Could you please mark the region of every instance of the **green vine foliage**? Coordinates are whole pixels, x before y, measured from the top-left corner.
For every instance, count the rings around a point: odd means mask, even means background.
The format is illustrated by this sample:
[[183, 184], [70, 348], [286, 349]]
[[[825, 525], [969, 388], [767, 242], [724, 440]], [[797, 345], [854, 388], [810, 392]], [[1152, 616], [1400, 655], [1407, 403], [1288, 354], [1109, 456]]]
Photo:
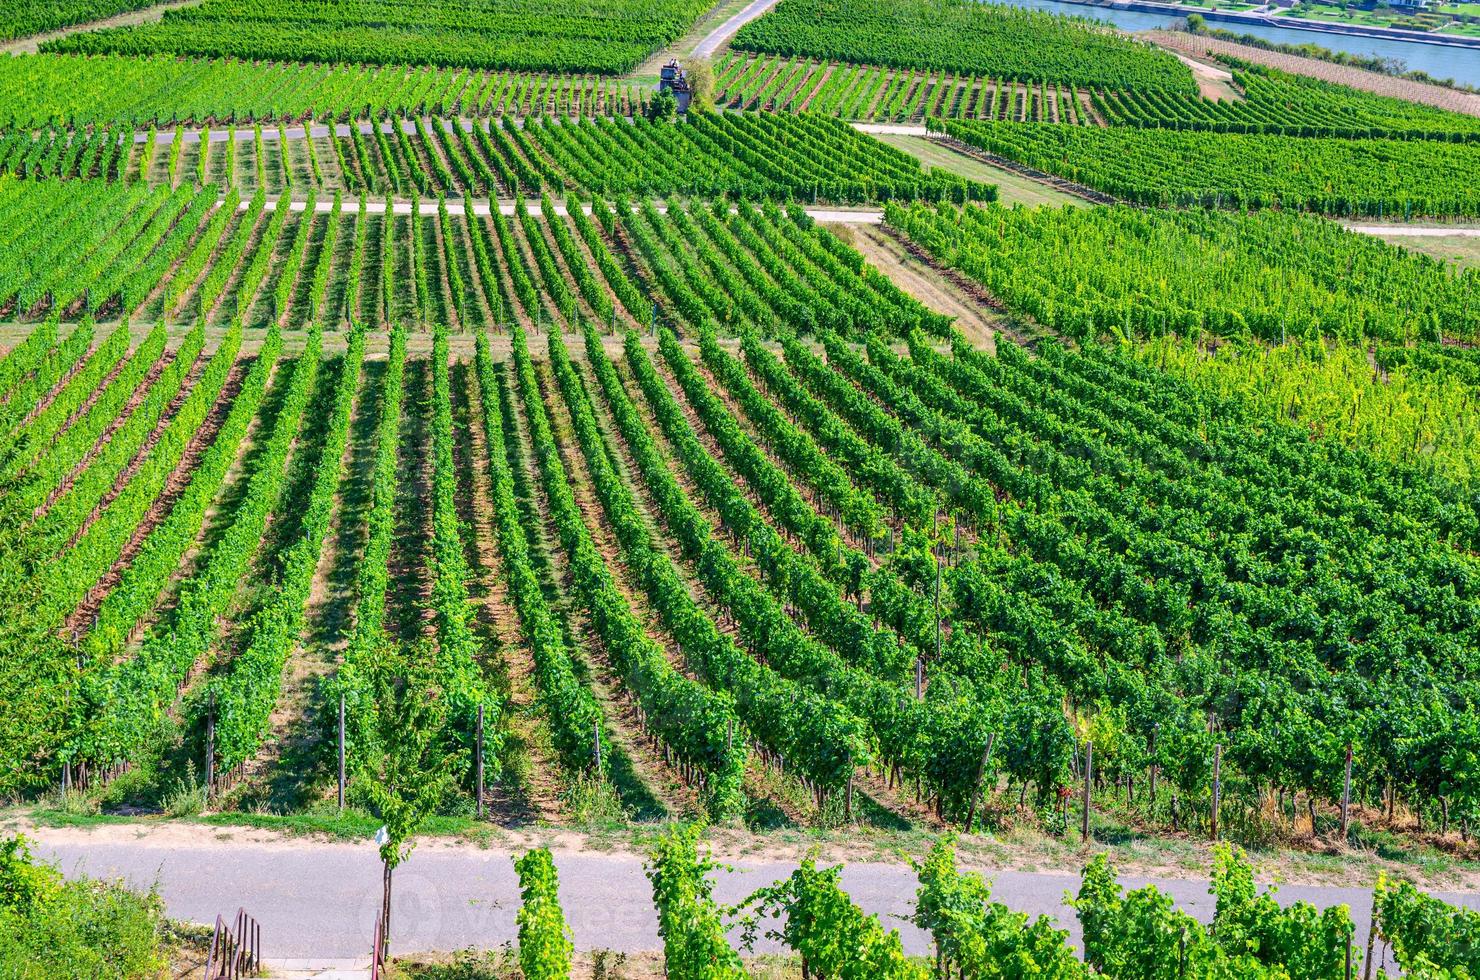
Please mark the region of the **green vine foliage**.
[[1380, 876], [1375, 889], [1375, 903], [1380, 937], [1391, 945], [1398, 963], [1405, 975], [1435, 980], [1462, 980], [1480, 975], [1480, 912], [1452, 906], [1424, 894], [1408, 883], [1394, 883]]
[[940, 839], [922, 862], [915, 865], [921, 883], [913, 922], [933, 935], [937, 950], [936, 975], [969, 978], [1042, 978], [1046, 980], [1074, 980], [1091, 976], [1083, 963], [1075, 956], [1066, 932], [1055, 929], [1049, 916], [1041, 915], [1029, 925], [1028, 916], [991, 901], [990, 885], [977, 873], [962, 873], [956, 869], [954, 835]]
[[1217, 943], [1231, 956], [1248, 955], [1268, 966], [1283, 966], [1293, 980], [1311, 980], [1342, 975], [1347, 948], [1354, 941], [1355, 929], [1345, 904], [1320, 910], [1302, 901], [1283, 909], [1275, 900], [1273, 886], [1259, 894], [1255, 884], [1252, 867], [1242, 851], [1226, 844], [1215, 847], [1212, 891], [1217, 898], [1213, 931]]
[[147, 980], [166, 975], [172, 937], [158, 893], [133, 893], [121, 883], [82, 878], [66, 881], [58, 868], [33, 858], [26, 837], [0, 838], [0, 977], [45, 977], [49, 980], [88, 980], [104, 976], [121, 980]]
[[519, 961], [525, 980], [561, 980], [570, 976], [572, 945], [559, 901], [557, 873], [550, 851], [544, 847], [529, 852], [514, 861], [520, 881], [522, 904], [517, 916], [519, 932]]
[[[1122, 980], [1233, 980], [1297, 980], [1342, 976], [1354, 928], [1345, 905], [1322, 912], [1303, 902], [1282, 910], [1270, 893], [1256, 894], [1251, 867], [1242, 853], [1225, 845], [1216, 850], [1212, 889], [1217, 902], [1213, 925], [1208, 929], [1189, 914], [1175, 908], [1171, 897], [1151, 885], [1126, 893], [1115, 879], [1115, 871], [1102, 853], [1084, 871], [1078, 896], [1070, 902], [1078, 913], [1083, 930], [1085, 962], [1101, 973]], [[1361, 954], [1350, 950], [1354, 965]]]
[[820, 870], [811, 856], [789, 878], [757, 891], [743, 904], [756, 910], [745, 922], [746, 946], [753, 946], [760, 916], [787, 916], [779, 931], [769, 929], [766, 937], [782, 941], [803, 958], [803, 975], [835, 980], [924, 980], [931, 975], [927, 967], [905, 956], [898, 930], [885, 931], [877, 917], [866, 914], [854, 904], [839, 885], [842, 865]]
[[0, 840], [0, 911], [27, 914], [44, 907], [54, 896], [60, 887], [61, 877], [56, 870], [33, 860], [27, 838], [22, 835]]
[[738, 955], [728, 944], [719, 910], [712, 897], [713, 884], [707, 873], [718, 867], [709, 857], [698, 854], [697, 841], [703, 829], [701, 823], [676, 827], [659, 837], [647, 866], [647, 875], [652, 883], [654, 904], [659, 914], [659, 931], [664, 943], [665, 969], [669, 980], [740, 980], [747, 976]]

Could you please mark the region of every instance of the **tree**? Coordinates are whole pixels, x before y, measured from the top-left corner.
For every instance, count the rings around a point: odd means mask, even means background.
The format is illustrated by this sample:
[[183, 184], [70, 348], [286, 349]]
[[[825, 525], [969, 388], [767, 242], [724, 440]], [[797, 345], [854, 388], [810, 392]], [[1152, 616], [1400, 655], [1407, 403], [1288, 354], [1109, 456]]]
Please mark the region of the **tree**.
[[47, 905], [61, 888], [61, 876], [54, 868], [34, 862], [29, 847], [30, 841], [22, 835], [0, 840], [0, 912], [10, 911], [25, 917]]
[[668, 91], [661, 91], [648, 103], [646, 115], [648, 119], [654, 121], [670, 121], [674, 119], [677, 113], [677, 101], [674, 95]]
[[389, 949], [391, 917], [392, 878], [395, 868], [408, 858], [414, 844], [411, 839], [468, 767], [465, 750], [448, 752], [441, 737], [448, 723], [448, 701], [422, 665], [434, 663], [435, 654], [428, 641], [422, 641], [408, 657], [388, 645], [379, 650], [373, 670], [380, 754], [359, 779], [359, 789], [372, 811], [384, 821], [385, 839], [379, 849], [383, 865], [382, 954]]
[[1192, 33], [1200, 33], [1204, 31], [1206, 24], [1204, 16], [1199, 13], [1190, 13], [1186, 19], [1187, 30]]
[[687, 64], [686, 74], [691, 94], [689, 112], [709, 112], [713, 107], [715, 76], [712, 62], [708, 59], [695, 59]]

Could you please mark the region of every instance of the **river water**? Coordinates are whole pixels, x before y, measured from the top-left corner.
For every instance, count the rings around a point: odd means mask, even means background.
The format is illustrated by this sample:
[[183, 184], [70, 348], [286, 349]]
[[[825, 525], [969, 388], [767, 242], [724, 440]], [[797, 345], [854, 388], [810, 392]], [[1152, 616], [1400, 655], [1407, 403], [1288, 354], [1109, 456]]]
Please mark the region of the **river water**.
[[[1312, 44], [1332, 50], [1401, 60], [1407, 68], [1421, 70], [1436, 78], [1480, 86], [1480, 49], [1413, 42], [1260, 25], [1209, 21], [1207, 26], [1240, 34], [1254, 35], [1272, 42], [1287, 44]], [[1086, 17], [1108, 22], [1128, 32], [1165, 28], [1180, 22], [1183, 18], [1164, 14], [1125, 10], [1052, 0], [994, 0], [1007, 5], [1026, 7], [1058, 14]]]

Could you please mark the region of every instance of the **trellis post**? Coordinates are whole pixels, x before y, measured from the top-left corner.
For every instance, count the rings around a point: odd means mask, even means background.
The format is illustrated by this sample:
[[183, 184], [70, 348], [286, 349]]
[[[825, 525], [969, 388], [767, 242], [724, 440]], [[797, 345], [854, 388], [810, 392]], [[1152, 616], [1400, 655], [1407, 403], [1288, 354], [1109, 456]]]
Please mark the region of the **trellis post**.
[[1353, 757], [1353, 750], [1352, 745], [1348, 744], [1345, 749], [1344, 772], [1344, 784], [1341, 808], [1340, 831], [1343, 840], [1347, 839], [1349, 827], [1349, 814]]
[[345, 731], [346, 709], [345, 696], [341, 691], [338, 707], [338, 737], [337, 741], [338, 757], [338, 790], [337, 801], [339, 814], [343, 813], [345, 802], [346, 774], [346, 746]]
[[209, 692], [206, 737], [206, 758], [205, 763], [206, 793], [208, 800], [213, 793], [215, 788], [215, 694], [213, 689]]
[[1219, 829], [1218, 825], [1221, 794], [1221, 766], [1222, 744], [1215, 744], [1212, 787], [1211, 837], [1215, 842], [1219, 837]]
[[973, 830], [974, 820], [985, 772], [995, 741], [996, 733], [992, 732], [989, 736], [982, 756], [977, 769], [966, 823], [966, 831], [969, 835]]
[[477, 707], [475, 756], [476, 778], [476, 796], [475, 817], [480, 820], [483, 818], [484, 804], [484, 762], [483, 758], [484, 742], [484, 706], [480, 703]]
[[1090, 832], [1090, 813], [1093, 772], [1093, 743], [1091, 739], [1086, 744], [1081, 826], [1082, 841], [1088, 843]]

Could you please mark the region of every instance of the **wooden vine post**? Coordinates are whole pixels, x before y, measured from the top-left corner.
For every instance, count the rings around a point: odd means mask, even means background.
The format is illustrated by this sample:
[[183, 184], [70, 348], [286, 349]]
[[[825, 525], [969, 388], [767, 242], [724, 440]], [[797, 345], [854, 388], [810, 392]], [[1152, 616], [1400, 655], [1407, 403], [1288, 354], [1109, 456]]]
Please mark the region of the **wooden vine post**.
[[1221, 792], [1221, 764], [1222, 746], [1220, 742], [1215, 745], [1213, 768], [1212, 792], [1211, 829], [1211, 838], [1215, 841], [1219, 839], [1219, 825], [1218, 827]]
[[484, 800], [484, 762], [483, 758], [484, 740], [484, 708], [481, 703], [477, 706], [475, 751], [476, 791], [475, 816], [479, 821], [483, 818]]
[[985, 748], [976, 772], [966, 823], [966, 830], [968, 834], [973, 832], [974, 821], [987, 765], [995, 742], [996, 733], [992, 732], [988, 737]]
[[1090, 813], [1093, 771], [1093, 740], [1086, 742], [1083, 795], [1082, 802], [1081, 834], [1082, 840], [1087, 844], [1090, 834]]
[[1364, 980], [1371, 980], [1373, 955], [1376, 937], [1379, 930], [1379, 907], [1378, 896], [1374, 888], [1373, 900], [1369, 924], [1369, 933], [1367, 939], [1364, 966]]
[[346, 778], [346, 738], [345, 734], [346, 712], [345, 696], [342, 692], [339, 697], [338, 714], [338, 737], [337, 741], [338, 757], [338, 789], [337, 800], [339, 814], [343, 813], [345, 802]]
[[207, 725], [206, 732], [206, 758], [205, 762], [206, 794], [208, 799], [213, 795], [215, 787], [215, 694], [211, 689], [208, 699]]
[[1155, 755], [1157, 738], [1160, 726], [1158, 722], [1153, 727], [1150, 750], [1152, 755], [1149, 776], [1149, 804], [1154, 815], [1157, 794], [1157, 788], [1158, 766]]
[[940, 603], [941, 583], [941, 576], [940, 557], [937, 553], [935, 564], [934, 610], [935, 622], [935, 653], [936, 661], [939, 662], [941, 655], [942, 640]]
[[1345, 748], [1345, 761], [1344, 784], [1341, 807], [1340, 824], [1340, 835], [1343, 840], [1347, 839], [1349, 828], [1349, 814], [1353, 757], [1353, 750], [1350, 742]]

